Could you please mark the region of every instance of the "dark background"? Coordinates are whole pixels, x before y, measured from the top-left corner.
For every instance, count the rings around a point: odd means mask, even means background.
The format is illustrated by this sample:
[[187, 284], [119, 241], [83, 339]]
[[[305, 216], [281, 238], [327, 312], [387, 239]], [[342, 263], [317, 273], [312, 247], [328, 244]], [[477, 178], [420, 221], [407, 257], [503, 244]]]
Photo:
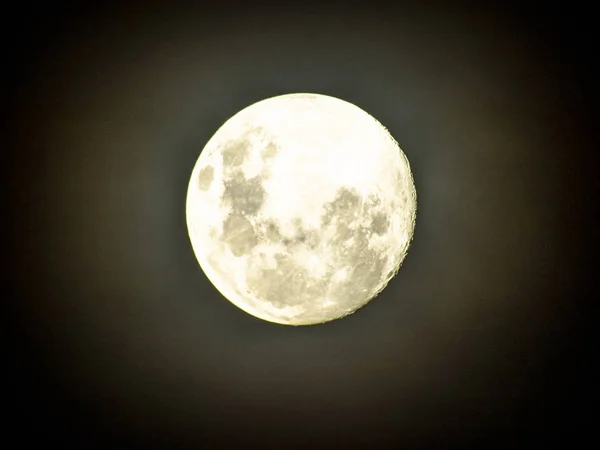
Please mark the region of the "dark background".
[[[8, 294], [6, 354], [7, 428], [22, 449], [28, 443], [59, 443], [70, 448], [289, 448], [297, 444], [315, 448], [477, 445], [554, 442], [563, 436], [573, 442], [588, 433], [593, 413], [590, 317], [585, 308], [592, 303], [592, 237], [597, 169], [592, 160], [596, 81], [591, 72], [594, 40], [589, 11], [520, 5], [484, 12], [462, 8], [329, 4], [318, 7], [210, 5], [187, 8], [147, 5], [73, 11], [54, 3], [44, 8], [22, 5], [22, 13], [6, 13], [4, 30], [7, 145], [3, 156], [8, 198], [4, 221], [8, 228], [6, 290]], [[408, 156], [414, 172], [419, 207], [414, 241], [404, 265], [381, 296], [350, 317], [324, 325], [294, 328], [271, 324], [249, 316], [222, 298], [199, 269], [186, 233], [185, 199], [189, 175], [203, 146], [222, 123], [239, 110], [263, 98], [291, 92], [312, 92], [338, 96], [368, 111], [389, 128]]]

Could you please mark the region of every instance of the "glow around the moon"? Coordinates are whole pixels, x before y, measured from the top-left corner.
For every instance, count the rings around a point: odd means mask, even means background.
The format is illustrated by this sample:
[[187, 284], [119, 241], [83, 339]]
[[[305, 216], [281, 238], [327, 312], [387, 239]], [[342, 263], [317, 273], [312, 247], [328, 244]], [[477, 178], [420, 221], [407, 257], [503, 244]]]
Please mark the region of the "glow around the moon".
[[264, 320], [288, 325], [305, 325], [326, 322], [353, 313], [381, 292], [400, 267], [413, 236], [416, 213], [416, 193], [408, 160], [393, 137], [377, 120], [356, 106], [336, 98], [314, 94], [288, 94], [260, 101], [239, 112], [224, 124], [207, 143], [193, 170], [188, 190], [186, 210], [189, 235], [199, 264], [211, 282], [227, 299], [246, 312]]

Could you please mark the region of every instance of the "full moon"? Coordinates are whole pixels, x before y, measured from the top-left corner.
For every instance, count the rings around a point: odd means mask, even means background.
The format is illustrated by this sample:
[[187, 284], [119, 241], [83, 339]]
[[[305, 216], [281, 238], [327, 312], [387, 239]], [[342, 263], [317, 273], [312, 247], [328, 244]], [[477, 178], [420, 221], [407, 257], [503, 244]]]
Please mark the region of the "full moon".
[[416, 217], [416, 192], [409, 162], [398, 144], [385, 127], [369, 114], [351, 103], [326, 95], [298, 93], [269, 98], [251, 105], [236, 114], [219, 128], [203, 149], [192, 171], [186, 199], [186, 212], [189, 237], [200, 266], [210, 281], [223, 296], [242, 310], [265, 321], [288, 325], [311, 325], [338, 319], [353, 313], [378, 295], [399, 270], [413, 237]]

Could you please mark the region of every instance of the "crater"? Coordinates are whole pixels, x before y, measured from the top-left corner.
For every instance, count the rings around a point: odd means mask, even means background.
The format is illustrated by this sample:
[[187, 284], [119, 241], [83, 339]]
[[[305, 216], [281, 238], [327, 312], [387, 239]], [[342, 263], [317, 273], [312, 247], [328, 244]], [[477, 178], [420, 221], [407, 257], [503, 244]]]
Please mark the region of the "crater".
[[234, 256], [239, 257], [247, 253], [257, 245], [257, 239], [252, 225], [248, 219], [240, 215], [230, 214], [223, 223], [223, 230], [222, 239], [229, 247]]
[[246, 215], [252, 215], [257, 213], [263, 205], [265, 193], [262, 183], [262, 178], [259, 176], [247, 180], [241, 171], [237, 171], [232, 177], [224, 182], [224, 192], [222, 198], [222, 202], [227, 205], [232, 207], [233, 213], [240, 213]]
[[198, 185], [199, 189], [205, 191], [209, 189], [211, 185], [214, 178], [214, 166], [208, 165], [200, 170], [198, 176]]

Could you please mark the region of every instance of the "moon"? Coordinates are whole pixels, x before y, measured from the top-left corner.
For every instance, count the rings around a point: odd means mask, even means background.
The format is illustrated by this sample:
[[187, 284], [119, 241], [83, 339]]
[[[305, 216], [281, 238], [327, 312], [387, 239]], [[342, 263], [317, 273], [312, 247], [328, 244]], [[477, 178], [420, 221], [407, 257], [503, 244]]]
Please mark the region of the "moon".
[[296, 93], [269, 98], [253, 104], [237, 113], [220, 127], [204, 147], [192, 171], [186, 198], [186, 217], [190, 241], [200, 267], [218, 291], [241, 310], [265, 321], [288, 325], [310, 325], [328, 322], [352, 314], [377, 296], [397, 273], [406, 255], [414, 234], [417, 207], [415, 186], [409, 162], [397, 142], [383, 125], [362, 109], [341, 99], [319, 94]]

